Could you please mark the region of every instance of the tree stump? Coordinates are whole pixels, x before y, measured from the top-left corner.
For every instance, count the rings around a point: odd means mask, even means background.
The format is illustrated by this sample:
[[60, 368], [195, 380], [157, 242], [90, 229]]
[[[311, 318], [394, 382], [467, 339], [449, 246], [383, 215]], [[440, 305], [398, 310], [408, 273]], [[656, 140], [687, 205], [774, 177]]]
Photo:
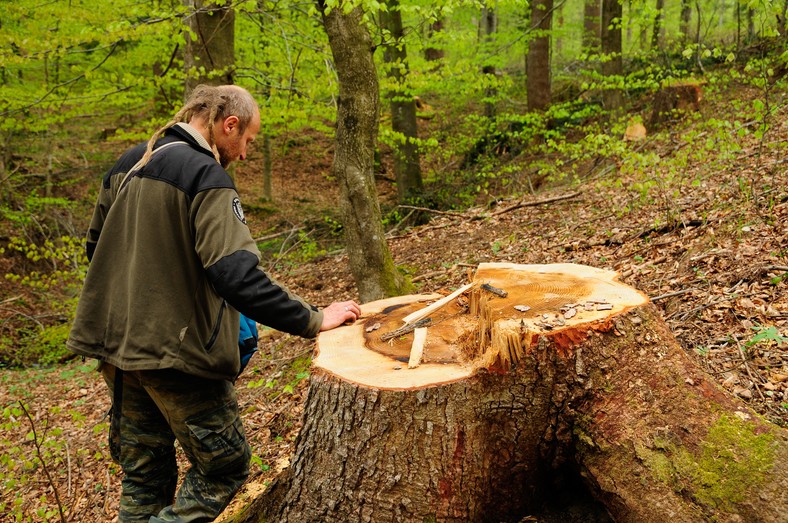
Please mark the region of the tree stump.
[[675, 82], [664, 86], [654, 94], [653, 108], [649, 124], [650, 129], [656, 129], [667, 123], [678, 119], [687, 113], [699, 111], [702, 98], [702, 91], [701, 84], [696, 82]]
[[[320, 334], [301, 431], [291, 465], [235, 521], [518, 521], [539, 511], [545, 498], [565, 480], [568, 471], [583, 481], [616, 522], [788, 521], [788, 441], [785, 430], [764, 421], [709, 380], [681, 348], [646, 296], [617, 280], [617, 273], [573, 264], [537, 265], [481, 264], [469, 288], [447, 300], [436, 294], [398, 297], [365, 304], [358, 323]], [[425, 308], [439, 300], [429, 311], [421, 359], [414, 365], [411, 350], [415, 336], [412, 331], [383, 342], [385, 335], [414, 322]]]

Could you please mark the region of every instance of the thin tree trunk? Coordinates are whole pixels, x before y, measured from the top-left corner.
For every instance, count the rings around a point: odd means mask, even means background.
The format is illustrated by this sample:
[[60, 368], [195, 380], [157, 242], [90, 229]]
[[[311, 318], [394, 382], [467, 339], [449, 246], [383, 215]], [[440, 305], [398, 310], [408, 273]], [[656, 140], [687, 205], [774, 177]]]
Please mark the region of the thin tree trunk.
[[220, 5], [207, 0], [184, 0], [190, 9], [190, 15], [187, 20], [188, 26], [193, 35], [187, 35], [184, 57], [184, 66], [187, 75], [185, 85], [185, 97], [187, 98], [196, 86], [203, 83], [212, 85], [233, 84], [235, 61], [234, 51], [235, 29], [235, 14], [231, 0]]
[[787, 35], [786, 34], [786, 16], [788, 16], [788, 0], [784, 0], [780, 16], [778, 18], [778, 27], [780, 35], [785, 39]]
[[[601, 46], [601, 52], [605, 58], [601, 66], [602, 76], [615, 81], [615, 77], [620, 77], [623, 73], [622, 44], [622, 29], [621, 25], [622, 13], [622, 5], [620, 0], [602, 0]], [[605, 91], [604, 97], [607, 110], [613, 112], [621, 108], [623, 104], [621, 89], [608, 87]]]
[[[558, 36], [562, 34], [565, 27], [565, 11], [564, 13], [565, 2], [559, 0], [559, 4], [554, 8], [557, 13], [557, 29]], [[552, 32], [550, 37], [554, 42], [554, 51], [556, 56], [561, 57], [563, 52], [563, 38], [559, 36], [557, 38]]]
[[373, 162], [379, 115], [379, 90], [377, 74], [372, 54], [372, 41], [363, 19], [363, 10], [357, 7], [347, 14], [341, 9], [333, 9], [326, 15], [323, 3], [318, 0], [338, 76], [339, 86], [336, 132], [336, 148], [332, 171], [340, 186], [340, 208], [351, 270], [362, 302], [403, 293], [406, 283], [396, 268], [385, 239], [377, 193], [374, 181]]
[[[263, 170], [262, 174], [263, 184], [262, 200], [273, 202], [273, 193], [272, 182], [273, 174], [272, 170], [273, 156], [271, 133], [264, 124], [261, 130], [261, 135], [263, 162]], [[263, 0], [257, 0], [257, 12], [256, 21], [261, 32], [267, 29], [266, 21], [267, 17], [265, 12], [267, 3]], [[258, 49], [262, 56], [267, 56], [268, 52], [266, 39], [259, 39]], [[267, 81], [263, 87], [262, 95], [266, 99], [270, 98], [271, 94], [271, 86]], [[270, 61], [266, 60], [265, 63], [266, 68], [270, 68]]]
[[529, 111], [542, 111], [548, 108], [551, 102], [551, 82], [550, 57], [551, 39], [550, 34], [552, 23], [553, 0], [534, 0], [531, 6], [531, 19], [530, 28], [535, 36], [530, 40], [526, 64], [527, 84], [527, 107]]
[[394, 85], [385, 95], [389, 101], [392, 119], [392, 129], [397, 137], [394, 152], [394, 169], [397, 182], [398, 201], [403, 204], [416, 201], [423, 191], [422, 179], [417, 141], [418, 137], [415, 100], [406, 87], [409, 70], [406, 47], [402, 40], [404, 35], [399, 0], [386, 0], [387, 9], [380, 12], [381, 26], [388, 31], [384, 53], [388, 77]]
[[754, 41], [756, 36], [755, 23], [755, 10], [748, 6], [747, 9], [747, 28], [748, 42]]
[[679, 29], [680, 35], [681, 33], [682, 42], [686, 42], [689, 40], [690, 26], [690, 22], [692, 13], [692, 9], [691, 0], [681, 0], [680, 24]]
[[[493, 36], [497, 30], [497, 22], [496, 11], [494, 7], [484, 7], [482, 11], [483, 39], [486, 44], [485, 51], [488, 55], [492, 53], [492, 48]], [[494, 99], [497, 95], [497, 89], [495, 86], [495, 80], [496, 70], [495, 65], [487, 64], [482, 67], [482, 73], [493, 77], [490, 82], [491, 87], [488, 87], [485, 92], [485, 96], [486, 100], [484, 106], [485, 108], [484, 113], [487, 118], [495, 118], [496, 106]]]
[[659, 50], [662, 30], [662, 24], [664, 17], [664, 4], [665, 0], [656, 0], [656, 12], [653, 24], [653, 31], [651, 41], [651, 49], [655, 51]]

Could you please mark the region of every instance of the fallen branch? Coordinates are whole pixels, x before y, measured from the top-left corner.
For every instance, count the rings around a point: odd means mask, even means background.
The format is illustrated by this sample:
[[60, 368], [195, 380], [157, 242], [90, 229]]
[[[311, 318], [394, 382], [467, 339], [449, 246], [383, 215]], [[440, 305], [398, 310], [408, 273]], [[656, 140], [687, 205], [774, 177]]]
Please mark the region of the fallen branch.
[[741, 343], [738, 339], [735, 339], [736, 344], [743, 363], [753, 385], [753, 386], [761, 397], [761, 401], [766, 399], [760, 389], [759, 385], [752, 373], [744, 350]]
[[31, 427], [32, 439], [36, 452], [36, 457], [40, 462], [48, 483], [53, 490], [59, 513], [61, 523], [66, 523], [66, 520], [63, 509], [63, 505], [60, 499], [58, 488], [51, 475], [48, 464], [44, 459], [41, 444], [43, 438], [40, 440], [37, 433], [35, 423], [31, 415], [22, 401], [17, 402], [26, 416]]
[[496, 211], [489, 216], [496, 217], [502, 214], [521, 208], [541, 205], [563, 200], [574, 198], [582, 194], [579, 190], [575, 192], [564, 195], [548, 198], [541, 200], [526, 202], [521, 202], [506, 208]]
[[254, 238], [254, 242], [261, 242], [273, 239], [282, 236], [287, 235], [291, 235], [296, 232], [303, 230], [305, 226], [298, 226], [291, 229], [270, 234], [260, 237]]
[[435, 214], [449, 216], [464, 218], [469, 218], [466, 214], [454, 212], [447, 211], [443, 211], [422, 207], [413, 206], [407, 205], [397, 205], [398, 208], [406, 209], [410, 209], [416, 211], [420, 211]]
[[680, 295], [697, 290], [696, 288], [687, 288], [681, 290], [668, 293], [651, 298], [651, 301], [654, 302], [663, 299]]
[[20, 295], [2, 301], [1, 300], [0, 305], [4, 305], [4, 304], [13, 302], [22, 298], [22, 295]]

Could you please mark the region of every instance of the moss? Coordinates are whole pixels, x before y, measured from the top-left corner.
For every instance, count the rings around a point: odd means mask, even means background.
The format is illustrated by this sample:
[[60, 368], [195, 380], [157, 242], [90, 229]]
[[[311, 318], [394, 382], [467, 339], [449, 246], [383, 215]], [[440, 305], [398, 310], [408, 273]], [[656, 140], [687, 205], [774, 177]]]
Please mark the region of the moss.
[[669, 458], [666, 454], [660, 451], [656, 451], [642, 446], [636, 446], [636, 453], [639, 459], [644, 463], [651, 473], [654, 478], [661, 482], [672, 486], [675, 490], [678, 487], [676, 470]]
[[678, 448], [672, 443], [661, 441], [652, 448], [639, 447], [636, 451], [655, 479], [672, 486], [675, 490], [687, 492], [703, 505], [729, 511], [732, 506], [745, 500], [766, 478], [774, 463], [773, 435], [769, 433], [757, 433], [756, 425], [725, 414], [712, 426], [696, 452], [691, 452], [684, 448]]

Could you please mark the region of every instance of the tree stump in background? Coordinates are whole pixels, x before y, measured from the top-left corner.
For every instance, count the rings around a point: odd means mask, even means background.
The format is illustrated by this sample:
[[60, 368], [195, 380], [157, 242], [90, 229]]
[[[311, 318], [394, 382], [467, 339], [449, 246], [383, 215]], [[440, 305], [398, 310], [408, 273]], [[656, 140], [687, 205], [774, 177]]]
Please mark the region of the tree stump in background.
[[[615, 521], [649, 522], [746, 521], [785, 521], [788, 512], [788, 441], [785, 430], [765, 422], [720, 389], [686, 355], [646, 296], [617, 280], [616, 273], [573, 264], [539, 265], [481, 264], [468, 289], [447, 299], [438, 295], [398, 297], [366, 304], [358, 323], [320, 334], [301, 431], [291, 465], [235, 521], [517, 521], [539, 511], [550, 490], [561, 488], [567, 470], [581, 478]], [[386, 335], [416, 320], [427, 309], [427, 328], [388, 339]], [[413, 340], [423, 340], [422, 356], [414, 363]]]
[[688, 112], [698, 112], [700, 109], [700, 102], [702, 98], [702, 93], [701, 84], [694, 82], [692, 83], [674, 83], [663, 86], [660, 90], [655, 93], [652, 112], [649, 124], [649, 129], [653, 130], [658, 128], [664, 124], [678, 119]]

